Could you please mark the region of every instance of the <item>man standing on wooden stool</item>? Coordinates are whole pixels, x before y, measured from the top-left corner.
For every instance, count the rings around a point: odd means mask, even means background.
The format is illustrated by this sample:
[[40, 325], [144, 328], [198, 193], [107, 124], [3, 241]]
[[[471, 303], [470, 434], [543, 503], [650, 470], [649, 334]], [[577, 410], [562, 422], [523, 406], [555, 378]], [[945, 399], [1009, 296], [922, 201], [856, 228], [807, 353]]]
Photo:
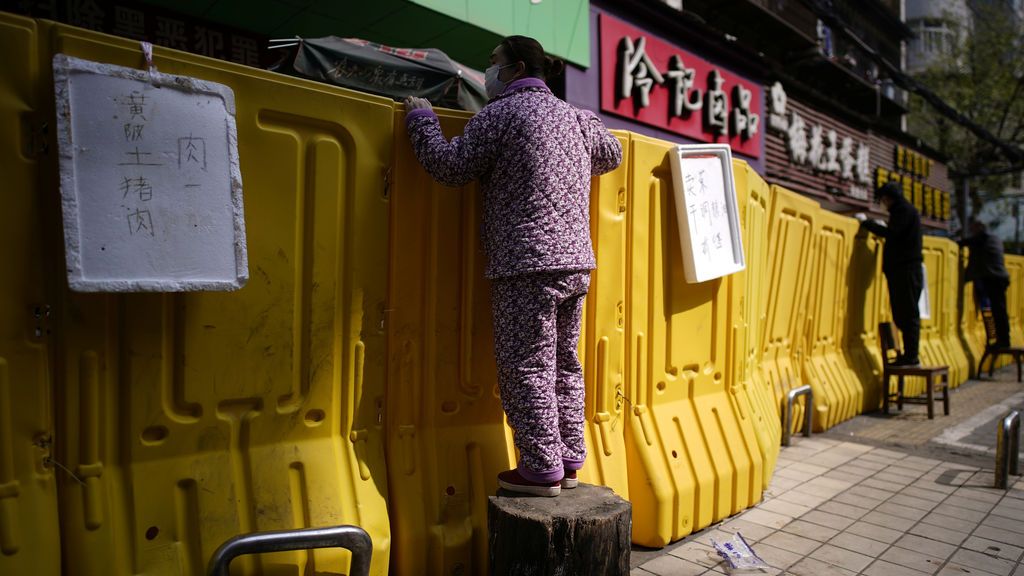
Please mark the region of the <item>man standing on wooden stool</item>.
[[995, 324], [997, 337], [996, 348], [1010, 348], [1010, 329], [1007, 309], [1006, 292], [1010, 282], [1010, 277], [1005, 267], [1002, 241], [997, 237], [989, 233], [985, 224], [973, 217], [969, 225], [970, 236], [961, 240], [960, 245], [969, 247], [969, 258], [966, 273], [965, 281], [974, 283], [975, 300], [981, 310], [983, 300], [988, 300]]
[[871, 221], [861, 212], [855, 216], [861, 223], [861, 227], [885, 239], [883, 254], [883, 271], [886, 276], [893, 319], [903, 336], [903, 354], [894, 362], [894, 366], [911, 366], [919, 364], [920, 315], [919, 302], [923, 286], [922, 258], [922, 236], [920, 215], [913, 205], [904, 198], [901, 186], [895, 182], [888, 182], [876, 190], [875, 197], [889, 212], [888, 222]]

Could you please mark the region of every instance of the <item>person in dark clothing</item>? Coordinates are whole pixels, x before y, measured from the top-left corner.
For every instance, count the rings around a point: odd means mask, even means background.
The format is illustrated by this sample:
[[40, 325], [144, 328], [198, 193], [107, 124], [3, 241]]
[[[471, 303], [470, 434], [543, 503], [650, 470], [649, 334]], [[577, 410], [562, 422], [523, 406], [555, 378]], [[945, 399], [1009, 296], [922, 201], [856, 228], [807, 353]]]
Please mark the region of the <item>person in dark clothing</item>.
[[922, 236], [920, 215], [913, 205], [903, 197], [901, 185], [890, 181], [876, 190], [876, 199], [883, 204], [889, 213], [888, 223], [868, 220], [864, 214], [856, 214], [862, 228], [885, 239], [883, 254], [883, 271], [886, 277], [889, 290], [890, 303], [894, 322], [903, 335], [903, 354], [896, 359], [895, 365], [919, 365], [920, 312], [919, 301], [923, 287], [922, 256]]
[[1005, 348], [1010, 346], [1010, 330], [1006, 299], [1006, 292], [1010, 282], [1009, 275], [1004, 262], [1003, 245], [999, 238], [989, 233], [984, 223], [976, 219], [972, 219], [969, 225], [970, 236], [961, 240], [960, 245], [969, 247], [969, 258], [966, 273], [965, 281], [974, 283], [975, 299], [980, 308], [987, 299], [995, 322], [997, 337], [996, 348]]

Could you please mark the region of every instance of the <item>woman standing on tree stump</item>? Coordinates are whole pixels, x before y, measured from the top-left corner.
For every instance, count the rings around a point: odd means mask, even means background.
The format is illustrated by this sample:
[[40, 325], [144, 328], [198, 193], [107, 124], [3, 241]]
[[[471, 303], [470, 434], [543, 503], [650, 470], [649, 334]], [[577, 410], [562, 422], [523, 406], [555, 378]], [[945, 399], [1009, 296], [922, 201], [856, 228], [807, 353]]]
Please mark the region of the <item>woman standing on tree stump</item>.
[[546, 56], [540, 44], [532, 38], [513, 36], [504, 39], [492, 52], [485, 85], [491, 102], [467, 123], [463, 135], [446, 142], [429, 102], [421, 98], [407, 97], [407, 130], [416, 156], [428, 173], [444, 185], [460, 186], [479, 178], [484, 196], [483, 241], [488, 258], [487, 276], [491, 278], [496, 356], [501, 399], [521, 458], [516, 468], [498, 474], [499, 485], [507, 490], [544, 496], [558, 496], [562, 487], [573, 488], [586, 455], [584, 439], [584, 384], [577, 352], [584, 300], [595, 263], [589, 232], [590, 178], [615, 169], [621, 161], [621, 146], [593, 113], [577, 109], [552, 95], [544, 80], [563, 71], [564, 63]]

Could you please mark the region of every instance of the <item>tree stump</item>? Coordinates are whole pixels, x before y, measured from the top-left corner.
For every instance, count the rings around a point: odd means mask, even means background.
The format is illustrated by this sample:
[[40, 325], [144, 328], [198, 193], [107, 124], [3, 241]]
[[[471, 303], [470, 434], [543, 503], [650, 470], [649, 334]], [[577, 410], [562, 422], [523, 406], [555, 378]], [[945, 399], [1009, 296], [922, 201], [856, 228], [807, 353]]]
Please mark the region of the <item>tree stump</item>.
[[489, 566], [491, 576], [628, 575], [631, 537], [631, 505], [608, 488], [580, 483], [577, 488], [562, 490], [559, 496], [551, 498], [526, 495], [499, 489], [497, 495], [489, 497], [488, 514], [489, 538]]

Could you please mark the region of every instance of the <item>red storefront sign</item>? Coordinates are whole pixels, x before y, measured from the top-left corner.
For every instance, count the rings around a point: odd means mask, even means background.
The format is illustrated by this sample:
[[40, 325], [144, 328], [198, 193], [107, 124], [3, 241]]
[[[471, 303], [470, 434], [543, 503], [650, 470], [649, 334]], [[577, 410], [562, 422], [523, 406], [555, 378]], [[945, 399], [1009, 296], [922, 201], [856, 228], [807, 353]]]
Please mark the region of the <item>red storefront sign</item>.
[[601, 109], [632, 120], [680, 134], [699, 141], [728, 143], [734, 151], [760, 158], [762, 147], [762, 115], [763, 99], [761, 87], [618, 19], [600, 14]]

